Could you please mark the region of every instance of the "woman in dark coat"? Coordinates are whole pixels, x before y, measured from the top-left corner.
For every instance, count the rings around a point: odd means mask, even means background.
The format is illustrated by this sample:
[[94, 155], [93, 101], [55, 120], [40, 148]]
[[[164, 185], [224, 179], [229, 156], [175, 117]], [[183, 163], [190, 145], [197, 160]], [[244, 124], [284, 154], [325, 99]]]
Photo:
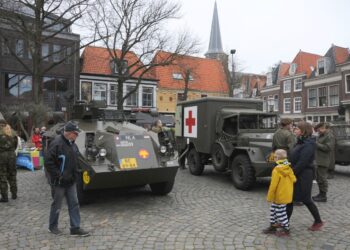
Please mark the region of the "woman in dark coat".
[[[296, 202], [302, 202], [308, 209], [312, 215], [314, 219], [314, 224], [308, 229], [312, 231], [317, 231], [321, 229], [324, 223], [322, 221], [318, 209], [312, 200], [311, 195], [312, 189], [312, 185], [314, 174], [314, 167], [313, 163], [315, 155], [315, 138], [311, 137], [313, 130], [312, 125], [306, 122], [302, 121], [297, 124], [297, 126], [294, 131], [297, 138], [297, 142], [291, 152], [290, 157], [290, 161], [295, 175], [297, 179], [294, 188], [294, 195], [293, 200]], [[291, 217], [293, 209], [293, 203], [287, 205], [287, 213], [289, 218]]]

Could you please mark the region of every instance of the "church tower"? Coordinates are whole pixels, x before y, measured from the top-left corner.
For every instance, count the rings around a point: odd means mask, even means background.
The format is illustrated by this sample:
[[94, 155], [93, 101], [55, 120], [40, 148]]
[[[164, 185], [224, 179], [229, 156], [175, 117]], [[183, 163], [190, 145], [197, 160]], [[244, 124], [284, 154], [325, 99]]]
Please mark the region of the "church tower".
[[211, 29], [209, 45], [208, 51], [206, 52], [205, 57], [208, 58], [216, 59], [220, 60], [224, 64], [228, 62], [228, 55], [224, 53], [222, 46], [221, 36], [220, 29], [218, 14], [216, 1], [215, 0]]

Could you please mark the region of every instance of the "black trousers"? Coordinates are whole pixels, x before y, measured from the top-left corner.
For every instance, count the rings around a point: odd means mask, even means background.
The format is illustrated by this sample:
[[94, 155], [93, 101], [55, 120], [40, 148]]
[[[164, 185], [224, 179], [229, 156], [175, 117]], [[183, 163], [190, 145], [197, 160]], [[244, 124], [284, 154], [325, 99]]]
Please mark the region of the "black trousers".
[[[321, 223], [322, 221], [317, 207], [313, 202], [309, 202], [307, 203], [303, 202], [303, 204], [307, 207], [314, 219], [314, 223]], [[289, 221], [291, 217], [293, 212], [293, 203], [288, 203], [286, 209], [288, 219]]]

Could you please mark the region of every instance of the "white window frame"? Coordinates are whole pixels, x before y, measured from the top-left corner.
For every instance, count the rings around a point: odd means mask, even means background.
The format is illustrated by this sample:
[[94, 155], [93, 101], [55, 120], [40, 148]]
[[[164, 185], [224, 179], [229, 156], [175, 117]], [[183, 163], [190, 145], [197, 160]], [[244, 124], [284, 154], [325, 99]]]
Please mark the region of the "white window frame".
[[[326, 73], [326, 62], [325, 58], [322, 58], [318, 60], [317, 63], [317, 74], [319, 75], [325, 75]], [[319, 65], [322, 61], [323, 65], [323, 72], [324, 73], [320, 74], [319, 68], [320, 69]]]
[[[329, 86], [328, 87], [328, 106], [330, 107], [334, 107], [339, 106], [340, 99], [339, 90], [339, 85], [331, 85]], [[331, 102], [331, 87], [337, 87], [338, 89], [338, 100], [337, 104], [332, 105]], [[334, 97], [337, 95], [333, 95]]]
[[176, 80], [183, 80], [183, 77], [181, 73], [173, 73], [172, 76], [173, 79]]
[[[92, 89], [92, 100], [103, 100], [102, 98], [96, 99], [95, 96], [96, 98], [95, 92], [101, 92], [99, 93], [105, 92], [105, 100], [107, 105], [108, 103], [108, 82], [93, 82]], [[104, 90], [101, 88], [102, 86], [103, 84], [105, 88]], [[100, 97], [102, 97], [101, 93], [99, 96]], [[97, 87], [98, 85], [99, 87]]]
[[[289, 113], [287, 114], [291, 113], [291, 103], [291, 98], [284, 98], [283, 103], [283, 113]], [[288, 111], [286, 111], [286, 104], [288, 100], [289, 102], [289, 108], [290, 110]]]
[[[154, 92], [154, 88], [151, 86], [143, 86], [142, 89], [141, 93], [142, 95], [142, 107], [154, 107], [154, 97], [155, 93]], [[143, 104], [144, 104], [143, 96], [144, 94], [144, 89], [151, 89], [152, 96], [150, 97], [152, 97], [151, 102], [152, 102], [151, 105], [144, 106]]]
[[[138, 107], [140, 106], [140, 102], [139, 95], [140, 85], [137, 90], [131, 95], [126, 99], [125, 98], [124, 105], [127, 107]], [[126, 103], [128, 102], [128, 98], [130, 98], [134, 95], [136, 95], [136, 105]], [[135, 88], [135, 85], [131, 84], [127, 84], [126, 86], [125, 84], [125, 91], [124, 95], [125, 95], [129, 92], [128, 89], [129, 88]]]
[[[310, 88], [309, 90], [308, 88], [307, 94], [308, 108], [317, 108], [318, 106], [318, 95], [317, 90], [318, 92], [317, 88]], [[312, 98], [314, 98], [316, 99], [316, 101], [315, 106], [310, 106], [310, 90], [315, 90], [316, 92], [316, 96]]]
[[278, 95], [274, 95], [274, 111], [277, 112], [279, 111], [279, 96]]
[[[345, 87], [346, 93], [350, 93], [350, 81], [350, 74], [346, 74], [345, 77]], [[346, 80], [349, 80], [349, 83], [348, 81]], [[349, 78], [349, 79], [346, 79], [348, 78]]]
[[[323, 87], [318, 87], [317, 90], [317, 99], [318, 107], [321, 108], [328, 107], [328, 90], [327, 86], [321, 86]], [[325, 89], [326, 93], [324, 94], [326, 95], [321, 97], [325, 97], [326, 103], [326, 105], [322, 106], [320, 106], [320, 97], [319, 92], [320, 94], [320, 89]]]
[[[293, 107], [294, 113], [301, 113], [302, 109], [302, 97], [294, 97], [294, 103]], [[298, 102], [300, 102], [300, 110], [296, 110], [296, 105], [298, 99]]]
[[[294, 87], [294, 92], [298, 92], [302, 91], [302, 81], [303, 83], [302, 78], [297, 78], [295, 79], [294, 80], [294, 85], [293, 83]], [[299, 81], [300, 79], [300, 88], [297, 89], [296, 86], [297, 88], [297, 81]]]
[[289, 71], [289, 75], [294, 75], [296, 73], [297, 65], [296, 63], [292, 63], [290, 66]]
[[[283, 93], [291, 93], [292, 85], [291, 80], [287, 80], [283, 81]], [[286, 90], [286, 86], [288, 86], [287, 83], [289, 83], [289, 90]]]
[[266, 75], [266, 80], [267, 78], [266, 82], [266, 86], [272, 86], [273, 84], [273, 80], [272, 82], [273, 79], [272, 72], [268, 72]]

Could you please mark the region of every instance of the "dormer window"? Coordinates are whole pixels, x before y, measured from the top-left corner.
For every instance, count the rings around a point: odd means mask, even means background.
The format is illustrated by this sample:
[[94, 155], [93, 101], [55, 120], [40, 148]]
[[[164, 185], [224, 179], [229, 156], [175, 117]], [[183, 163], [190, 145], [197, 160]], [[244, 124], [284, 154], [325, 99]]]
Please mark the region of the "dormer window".
[[268, 72], [266, 76], [267, 78], [266, 86], [272, 86], [273, 82], [272, 84], [272, 72]]
[[318, 61], [318, 74], [320, 75], [325, 74], [325, 61], [322, 59]]
[[183, 77], [181, 73], [173, 73], [172, 75], [173, 79], [178, 80], [183, 80]]
[[296, 73], [297, 65], [296, 63], [292, 63], [290, 66], [289, 71], [289, 75], [294, 75]]
[[115, 74], [124, 76], [128, 74], [128, 61], [126, 60], [121, 60], [119, 61], [120, 65], [120, 68], [118, 68], [118, 64], [117, 60], [119, 59], [114, 59], [113, 64], [112, 62], [113, 68], [113, 73]]

